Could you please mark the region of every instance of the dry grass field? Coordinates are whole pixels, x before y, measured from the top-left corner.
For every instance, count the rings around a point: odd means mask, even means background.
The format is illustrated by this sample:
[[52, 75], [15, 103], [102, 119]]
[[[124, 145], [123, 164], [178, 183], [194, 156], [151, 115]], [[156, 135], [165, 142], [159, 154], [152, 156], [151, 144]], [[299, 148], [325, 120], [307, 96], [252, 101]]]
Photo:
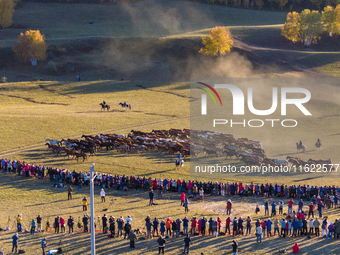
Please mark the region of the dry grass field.
[[[189, 165], [191, 159], [185, 159], [184, 167], [175, 171], [173, 155], [154, 152], [141, 155], [132, 153], [126, 154], [102, 150], [83, 163], [52, 154], [44, 145], [46, 139], [79, 138], [83, 134], [99, 134], [103, 132], [127, 135], [131, 129], [146, 131], [157, 129], [190, 128], [190, 78], [228, 77], [232, 78], [269, 77], [287, 78], [322, 77], [339, 77], [339, 38], [325, 39], [317, 45], [307, 49], [286, 42], [280, 34], [287, 13], [246, 10], [184, 1], [150, 1], [118, 5], [20, 3], [14, 15], [12, 28], [0, 30], [0, 77], [7, 77], [8, 83], [0, 84], [0, 158], [4, 157], [49, 166], [87, 171], [91, 163], [95, 161], [96, 170], [103, 173], [148, 176], [159, 178], [173, 178], [190, 179]], [[22, 212], [24, 219], [24, 227], [28, 228], [29, 221], [40, 213], [44, 219], [53, 219], [57, 215], [65, 217], [74, 216], [76, 220], [82, 215], [81, 198], [90, 193], [87, 188], [74, 191], [74, 200], [66, 201], [66, 190], [54, 188], [53, 181], [30, 179], [0, 172], [0, 226], [13, 228], [14, 216]], [[302, 130], [292, 136], [289, 132], [279, 148], [264, 134], [260, 137], [249, 137], [263, 140], [266, 151], [270, 157], [284, 157], [288, 155], [296, 155], [303, 158], [332, 158], [333, 162], [340, 163], [338, 154], [339, 134], [337, 127], [339, 116], [337, 95], [331, 95], [334, 101], [316, 105], [318, 117], [323, 118], [323, 125], [316, 125], [312, 131], [307, 133]], [[179, 206], [179, 196], [175, 193], [165, 194], [162, 199], [156, 199], [158, 206], [148, 207], [147, 193], [131, 190], [127, 192], [107, 190], [107, 202], [101, 204], [97, 187], [95, 202], [95, 216], [103, 216], [103, 209], [109, 209], [107, 214], [117, 217], [130, 215], [133, 219], [133, 228], [143, 228], [146, 215], [160, 219], [184, 217], [184, 208]], [[339, 254], [339, 241], [317, 238], [307, 239], [302, 237], [282, 239], [278, 237], [267, 238], [259, 245], [253, 236], [236, 237], [240, 245], [240, 254], [276, 254], [283, 248], [290, 254], [292, 245], [298, 241], [302, 254]], [[33, 235], [26, 233], [20, 234], [19, 247], [24, 248], [27, 254], [41, 254], [40, 244], [42, 237], [47, 237], [50, 248], [58, 247], [60, 242], [65, 254], [90, 254], [90, 235], [80, 232], [72, 234], [41, 233]], [[36, 67], [14, 60], [10, 47], [15, 44], [18, 34], [28, 29], [38, 29], [45, 35], [50, 57], [45, 61], [40, 61]], [[324, 184], [340, 185], [336, 173], [316, 176], [294, 175], [278, 179], [275, 175], [259, 176], [251, 175], [219, 176], [219, 180], [240, 181], [247, 183], [274, 183], [319, 185]], [[219, 58], [201, 56], [198, 52], [201, 47], [202, 36], [207, 36], [213, 26], [227, 26], [235, 39], [234, 49], [227, 57]], [[157, 254], [156, 240], [137, 240], [136, 251], [130, 251], [127, 240], [109, 238], [97, 231], [97, 254]], [[234, 237], [222, 236], [217, 238], [194, 236], [190, 254], [231, 254], [231, 242]], [[225, 198], [208, 196], [204, 202], [190, 201], [189, 217], [195, 216], [221, 217], [225, 223]], [[259, 215], [255, 215], [255, 205], [264, 203], [260, 198], [235, 198], [233, 216], [251, 217], [265, 219], [262, 207]], [[319, 134], [326, 145], [319, 153], [310, 146], [306, 154], [296, 154], [295, 141], [301, 137], [312, 145]], [[167, 254], [182, 254], [183, 238], [169, 240], [166, 247]], [[0, 247], [10, 254], [12, 231], [0, 232]], [[324, 212], [333, 221], [340, 216], [339, 209], [331, 209]], [[104, 100], [111, 106], [111, 112], [100, 111], [99, 103]], [[123, 111], [117, 103], [125, 101], [132, 104], [132, 110]], [[77, 74], [81, 75], [81, 82], [74, 82]], [[234, 132], [235, 137], [241, 136], [241, 132]], [[91, 26], [88, 20], [95, 20]], [[227, 162], [236, 163], [235, 159]]]

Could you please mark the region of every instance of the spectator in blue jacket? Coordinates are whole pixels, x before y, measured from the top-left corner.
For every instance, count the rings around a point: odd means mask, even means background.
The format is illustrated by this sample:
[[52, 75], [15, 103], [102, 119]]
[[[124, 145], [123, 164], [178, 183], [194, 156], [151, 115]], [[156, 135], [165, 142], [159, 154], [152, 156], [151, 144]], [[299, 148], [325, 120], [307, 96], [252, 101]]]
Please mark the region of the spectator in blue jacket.
[[187, 216], [184, 216], [186, 217], [182, 220], [183, 222], [183, 231], [184, 235], [188, 234], [188, 226], [189, 220]]
[[270, 218], [268, 218], [267, 225], [267, 237], [271, 236], [272, 223]]
[[299, 226], [298, 222], [295, 218], [292, 223], [293, 231], [292, 237], [293, 236], [295, 236], [296, 238], [297, 234], [298, 226]]
[[12, 238], [13, 240], [12, 245], [13, 243], [12, 252], [12, 254], [15, 248], [15, 253], [17, 253], [18, 246], [18, 242], [19, 238], [18, 233], [15, 233], [13, 237]]

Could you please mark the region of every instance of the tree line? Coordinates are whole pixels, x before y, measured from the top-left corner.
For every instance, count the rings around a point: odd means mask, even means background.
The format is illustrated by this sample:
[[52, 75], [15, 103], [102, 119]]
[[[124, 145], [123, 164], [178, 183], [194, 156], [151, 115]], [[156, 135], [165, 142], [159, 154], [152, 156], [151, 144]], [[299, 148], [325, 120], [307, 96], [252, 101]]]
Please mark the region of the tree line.
[[326, 6], [321, 13], [319, 11], [306, 9], [300, 13], [294, 12], [289, 12], [287, 15], [287, 19], [282, 29], [282, 35], [294, 43], [300, 42], [309, 47], [312, 43], [316, 44], [319, 39], [321, 39], [321, 35], [323, 32], [327, 32], [331, 38], [335, 34], [340, 34], [340, 4], [335, 7], [331, 6]]

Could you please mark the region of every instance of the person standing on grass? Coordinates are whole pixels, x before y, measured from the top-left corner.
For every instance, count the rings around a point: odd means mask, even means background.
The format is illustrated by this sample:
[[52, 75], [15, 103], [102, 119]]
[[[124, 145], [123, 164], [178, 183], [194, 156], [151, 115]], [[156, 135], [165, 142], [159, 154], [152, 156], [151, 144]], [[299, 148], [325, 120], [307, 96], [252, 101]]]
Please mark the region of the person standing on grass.
[[73, 233], [74, 219], [71, 215], [68, 220], [68, 224], [67, 222], [69, 229], [69, 233], [73, 232], [71, 233]]
[[185, 198], [184, 205], [185, 209], [185, 213], [188, 213], [188, 206], [189, 202], [187, 198]]
[[107, 224], [108, 226], [107, 221], [107, 217], [105, 213], [102, 218], [102, 225], [103, 229], [102, 230], [104, 234], [107, 234]]
[[83, 211], [87, 211], [87, 205], [88, 199], [87, 201], [86, 197], [85, 195], [82, 201], [83, 209]]
[[186, 199], [185, 194], [183, 191], [180, 196], [181, 202], [180, 206], [184, 205], [185, 199]]
[[36, 224], [35, 219], [32, 219], [31, 226], [31, 228], [30, 233], [33, 234], [35, 233]]
[[232, 204], [230, 198], [227, 202], [226, 208], [227, 212], [226, 215], [231, 215]]
[[271, 236], [269, 237], [271, 237], [272, 233], [271, 235], [272, 223], [272, 222], [270, 218], [268, 218], [267, 225], [267, 237]]
[[149, 202], [149, 206], [152, 206], [154, 203], [153, 199], [154, 201], [154, 194], [152, 188], [149, 193], [149, 197], [150, 201]]
[[313, 219], [310, 219], [309, 224], [309, 235], [314, 234], [314, 229], [313, 231], [314, 227], [314, 223]]
[[279, 220], [276, 218], [274, 221], [274, 232], [273, 234], [275, 237], [276, 231], [279, 237], [280, 236], [279, 227]]
[[196, 230], [197, 222], [196, 217], [194, 217], [190, 220], [191, 222], [191, 233], [193, 236], [196, 232]]
[[175, 234], [177, 238], [177, 224], [175, 220], [172, 222], [172, 230], [173, 238], [175, 238]]
[[318, 202], [318, 209], [317, 209], [319, 212], [319, 218], [322, 218], [322, 210], [323, 212], [324, 205], [322, 201], [321, 200], [319, 204]]
[[269, 217], [269, 202], [267, 198], [264, 202], [265, 212], [265, 216], [268, 215]]
[[162, 236], [164, 236], [165, 230], [165, 226], [166, 224], [164, 220], [162, 220], [160, 224], [160, 231]]
[[128, 237], [130, 241], [130, 249], [135, 249], [135, 242], [137, 239], [136, 235], [133, 230], [130, 230]]
[[170, 218], [171, 217], [167, 218], [166, 225], [166, 234], [170, 236], [171, 238], [171, 228], [172, 222]]
[[233, 255], [237, 255], [238, 251], [238, 244], [235, 240], [231, 241], [233, 242], [232, 245], [233, 251]]
[[293, 201], [292, 197], [288, 203], [288, 214], [292, 214], [292, 208], [294, 203], [294, 199]]
[[279, 215], [283, 215], [283, 208], [284, 202], [281, 200], [279, 203]]
[[311, 204], [309, 206], [308, 219], [312, 214], [312, 218], [314, 218], [314, 205], [312, 201]]
[[[128, 238], [129, 236], [129, 234], [131, 230], [131, 226], [127, 221], [126, 224], [124, 226], [124, 231], [125, 231], [124, 235], [124, 239]], [[151, 234], [151, 231], [150, 232]]]
[[17, 253], [18, 246], [18, 242], [19, 238], [18, 233], [15, 233], [13, 237], [12, 236], [13, 241], [12, 243], [13, 247], [12, 248], [12, 253], [13, 253], [15, 249], [15, 253]]
[[47, 239], [45, 238], [44, 237], [41, 243], [41, 246], [43, 255], [45, 255], [45, 250], [47, 246]]
[[206, 216], [204, 216], [201, 221], [201, 232], [204, 237], [205, 235], [206, 228], [207, 220]]
[[328, 222], [326, 218], [325, 217], [322, 223], [322, 237], [326, 236], [328, 232], [327, 229]]
[[101, 200], [103, 202], [105, 202], [105, 192], [103, 188], [102, 188], [100, 192]]
[[251, 220], [250, 216], [248, 216], [246, 222], [246, 235], [248, 235], [248, 232], [250, 236], [251, 234]]
[[187, 233], [186, 236], [184, 239], [185, 246], [184, 249], [184, 254], [189, 254], [190, 245], [191, 239]]
[[261, 244], [262, 239], [261, 241], [262, 237], [262, 228], [263, 227], [260, 226], [256, 227], [256, 231], [257, 243], [260, 241]]
[[280, 236], [285, 237], [286, 233], [286, 223], [287, 223], [285, 219], [283, 217], [280, 221], [281, 225], [281, 231]]
[[159, 220], [156, 218], [154, 218], [153, 225], [153, 233], [152, 234], [154, 238], [155, 234], [156, 232], [156, 236], [158, 236], [158, 232]]
[[112, 216], [110, 216], [109, 221], [110, 227], [111, 237], [112, 239], [115, 235], [115, 218]]
[[226, 220], [226, 229], [225, 233], [226, 235], [228, 231], [230, 235], [230, 228], [231, 220], [229, 216]]
[[272, 206], [271, 217], [276, 216], [276, 206], [277, 206], [275, 202], [273, 201], [274, 202], [270, 205]]
[[42, 228], [42, 216], [41, 218], [40, 213], [37, 218], [37, 232], [41, 232]]
[[70, 200], [71, 199], [72, 201], [72, 193], [73, 189], [70, 185], [68, 188], [68, 200]]
[[16, 217], [17, 226], [17, 230], [18, 232], [22, 232], [22, 214], [19, 214], [17, 218]]
[[161, 251], [163, 255], [165, 252], [165, 245], [166, 241], [164, 237], [165, 236], [160, 235], [157, 241], [157, 242], [159, 246], [159, 254], [161, 254]]
[[204, 202], [204, 191], [202, 187], [201, 188], [199, 191], [199, 195], [202, 201]]
[[55, 219], [54, 228], [55, 226], [55, 233], [59, 233], [59, 229], [60, 219], [58, 215]]
[[188, 227], [189, 221], [187, 216], [184, 216], [186, 217], [182, 220], [183, 224], [183, 232], [185, 235], [188, 234]]
[[65, 233], [65, 218], [64, 220], [61, 216], [60, 218], [60, 223], [61, 229], [61, 233]]

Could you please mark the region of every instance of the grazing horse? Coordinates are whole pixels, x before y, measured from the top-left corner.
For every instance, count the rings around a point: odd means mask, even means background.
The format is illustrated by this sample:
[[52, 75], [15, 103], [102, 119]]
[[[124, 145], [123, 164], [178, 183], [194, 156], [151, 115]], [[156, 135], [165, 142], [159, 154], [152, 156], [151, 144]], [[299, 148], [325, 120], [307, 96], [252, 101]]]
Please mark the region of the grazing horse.
[[127, 104], [126, 102], [122, 103], [120, 101], [119, 106], [120, 104], [125, 111], [125, 108], [131, 109], [131, 104]]
[[106, 104], [100, 103], [99, 106], [100, 104], [102, 108], [100, 109], [103, 110], [105, 111], [105, 108], [108, 112], [110, 110], [110, 106]]
[[297, 152], [299, 152], [299, 150], [302, 150], [303, 154], [307, 149], [307, 147], [306, 146], [302, 144], [303, 145], [299, 145], [299, 143], [296, 143], [297, 148]]

